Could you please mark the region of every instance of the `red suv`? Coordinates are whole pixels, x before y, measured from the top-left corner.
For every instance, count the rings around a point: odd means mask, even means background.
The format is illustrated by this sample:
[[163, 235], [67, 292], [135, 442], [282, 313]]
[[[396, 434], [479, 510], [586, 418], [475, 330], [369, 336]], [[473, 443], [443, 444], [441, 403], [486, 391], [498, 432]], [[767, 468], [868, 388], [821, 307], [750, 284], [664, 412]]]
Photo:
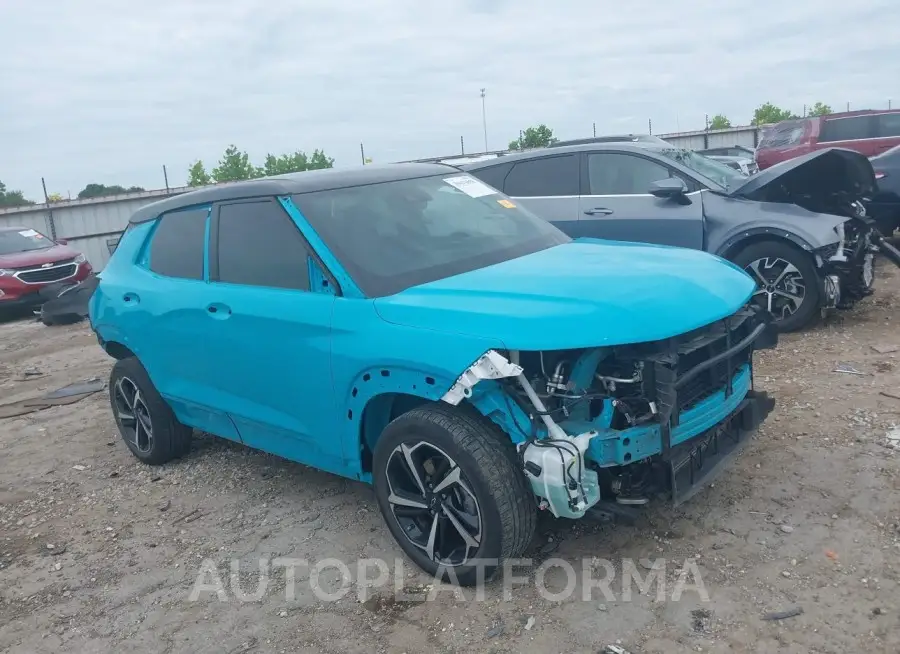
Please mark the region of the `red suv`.
[[755, 156], [758, 167], [762, 170], [782, 161], [817, 150], [829, 147], [840, 147], [850, 149], [872, 157], [900, 144], [900, 110], [890, 110], [884, 111], [867, 110], [834, 114], [780, 122], [767, 129], [758, 145]]
[[56, 242], [33, 229], [22, 227], [0, 227], [0, 314], [12, 308], [33, 308], [40, 305], [45, 300], [38, 294], [41, 289], [58, 282], [80, 283], [91, 274], [92, 269], [85, 256], [69, 247], [64, 241]]

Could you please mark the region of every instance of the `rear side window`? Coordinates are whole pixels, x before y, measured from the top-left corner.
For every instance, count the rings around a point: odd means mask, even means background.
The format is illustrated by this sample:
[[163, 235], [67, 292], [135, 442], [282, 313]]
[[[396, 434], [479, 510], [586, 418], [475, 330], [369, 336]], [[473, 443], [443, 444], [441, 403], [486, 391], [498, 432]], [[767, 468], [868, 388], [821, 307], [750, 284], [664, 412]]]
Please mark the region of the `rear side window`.
[[308, 259], [310, 255], [304, 238], [282, 207], [273, 201], [255, 201], [221, 205], [219, 209], [217, 231], [218, 254], [216, 280], [235, 284], [309, 291]]
[[849, 141], [870, 138], [874, 136], [872, 129], [872, 116], [865, 115], [853, 117], [824, 120], [819, 138], [819, 142], [826, 142]]
[[900, 113], [893, 113], [891, 114], [883, 114], [876, 116], [876, 135], [879, 137], [900, 137]]
[[579, 168], [577, 154], [539, 158], [515, 163], [512, 169], [506, 178], [504, 191], [507, 195], [519, 197], [554, 196], [578, 196], [579, 182]]
[[471, 173], [489, 185], [503, 192], [503, 189], [505, 180], [513, 165], [509, 163], [493, 166], [471, 171]]
[[648, 194], [651, 183], [670, 177], [669, 168], [644, 158], [628, 154], [608, 153], [593, 153], [588, 155], [589, 194], [594, 195], [623, 195]]
[[207, 218], [210, 210], [206, 207], [199, 209], [193, 209], [169, 213], [162, 216], [151, 241], [149, 263], [150, 270], [160, 275], [177, 278], [200, 280], [204, 280], [204, 255]]
[[806, 132], [806, 121], [787, 121], [773, 126], [766, 130], [758, 146], [760, 149], [777, 148], [786, 148], [801, 143]]

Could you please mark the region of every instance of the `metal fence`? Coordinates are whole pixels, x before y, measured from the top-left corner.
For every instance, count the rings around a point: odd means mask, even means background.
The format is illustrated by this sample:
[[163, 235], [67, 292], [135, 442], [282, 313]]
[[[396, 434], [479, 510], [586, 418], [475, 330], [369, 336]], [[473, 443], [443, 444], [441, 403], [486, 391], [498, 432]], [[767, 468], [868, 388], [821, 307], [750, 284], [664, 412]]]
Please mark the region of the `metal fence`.
[[[111, 249], [127, 226], [129, 218], [137, 209], [149, 203], [196, 189], [190, 187], [180, 187], [168, 189], [147, 191], [80, 200], [72, 200], [8, 209], [0, 209], [0, 226], [18, 226], [35, 229], [56, 240], [63, 239], [85, 255], [96, 270], [101, 270], [109, 260]], [[756, 146], [759, 138], [759, 127], [736, 127], [719, 130], [684, 132], [660, 135], [664, 139], [679, 147], [694, 149], [743, 145], [752, 148]], [[437, 157], [429, 160], [456, 159], [458, 155], [446, 157]], [[475, 158], [486, 153], [471, 153], [468, 157]]]

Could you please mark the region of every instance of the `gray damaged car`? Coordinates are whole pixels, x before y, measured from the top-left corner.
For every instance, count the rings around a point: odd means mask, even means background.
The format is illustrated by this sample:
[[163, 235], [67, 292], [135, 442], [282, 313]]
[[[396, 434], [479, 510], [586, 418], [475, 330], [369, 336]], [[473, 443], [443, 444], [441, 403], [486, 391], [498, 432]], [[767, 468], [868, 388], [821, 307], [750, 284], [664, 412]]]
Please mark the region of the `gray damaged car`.
[[872, 292], [875, 277], [873, 260], [879, 250], [900, 266], [900, 252], [885, 242], [866, 214], [862, 201], [874, 191], [875, 179], [870, 161], [858, 153], [838, 148], [823, 150], [787, 161], [748, 177], [721, 163], [692, 151], [651, 144], [594, 143], [541, 149], [462, 166], [467, 171], [522, 203], [572, 236], [652, 243], [706, 250], [740, 264], [758, 283], [755, 300], [772, 314], [782, 332], [803, 328], [828, 308], [846, 308]]

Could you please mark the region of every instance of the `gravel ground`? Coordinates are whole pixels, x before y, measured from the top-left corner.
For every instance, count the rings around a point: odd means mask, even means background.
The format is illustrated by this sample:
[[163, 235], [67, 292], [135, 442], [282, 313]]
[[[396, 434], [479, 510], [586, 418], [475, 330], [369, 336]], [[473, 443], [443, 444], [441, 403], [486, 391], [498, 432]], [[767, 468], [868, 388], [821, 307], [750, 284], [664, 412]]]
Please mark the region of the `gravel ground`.
[[[586, 560], [593, 579], [602, 579], [605, 559], [615, 568], [609, 597], [598, 588], [585, 600], [582, 592], [555, 602], [542, 589], [558, 593], [567, 580], [562, 566], [519, 572], [524, 581], [490, 583], [479, 602], [469, 590], [460, 598], [447, 586], [433, 586], [409, 564], [394, 566], [399, 551], [381, 520], [370, 488], [217, 439], [198, 435], [187, 458], [156, 469], [139, 464], [116, 435], [105, 392], [84, 401], [0, 421], [0, 651], [9, 652], [301, 652], [595, 652], [617, 642], [629, 652], [900, 652], [900, 455], [885, 436], [900, 416], [900, 390], [899, 347], [900, 274], [882, 265], [876, 294], [851, 312], [802, 334], [783, 337], [779, 350], [758, 354], [757, 385], [775, 395], [779, 406], [747, 449], [710, 488], [679, 509], [654, 506], [633, 527], [542, 519], [530, 557], [568, 562], [580, 572]], [[49, 329], [29, 320], [0, 324], [0, 402], [5, 403], [91, 377], [107, 378], [111, 365], [85, 325]], [[292, 600], [284, 567], [274, 567], [259, 600], [249, 596], [260, 582], [259, 562], [282, 557], [318, 561], [336, 557], [355, 573], [359, 559], [383, 558], [389, 563], [387, 583], [371, 590], [354, 583], [342, 600], [328, 601], [321, 593], [336, 589], [338, 570], [297, 568]], [[646, 580], [653, 572], [647, 559], [666, 558], [656, 586], [626, 594], [623, 573], [632, 560]], [[701, 582], [709, 598], [688, 588], [673, 602], [678, 570]], [[191, 599], [198, 577], [211, 585], [217, 577], [223, 581], [222, 596], [208, 590]], [[797, 609], [803, 613], [780, 620], [763, 620], [768, 612]], [[837, 363], [853, 366], [861, 375], [833, 372]], [[234, 581], [242, 582], [244, 602], [236, 597]], [[233, 580], [230, 561], [240, 562]]]

